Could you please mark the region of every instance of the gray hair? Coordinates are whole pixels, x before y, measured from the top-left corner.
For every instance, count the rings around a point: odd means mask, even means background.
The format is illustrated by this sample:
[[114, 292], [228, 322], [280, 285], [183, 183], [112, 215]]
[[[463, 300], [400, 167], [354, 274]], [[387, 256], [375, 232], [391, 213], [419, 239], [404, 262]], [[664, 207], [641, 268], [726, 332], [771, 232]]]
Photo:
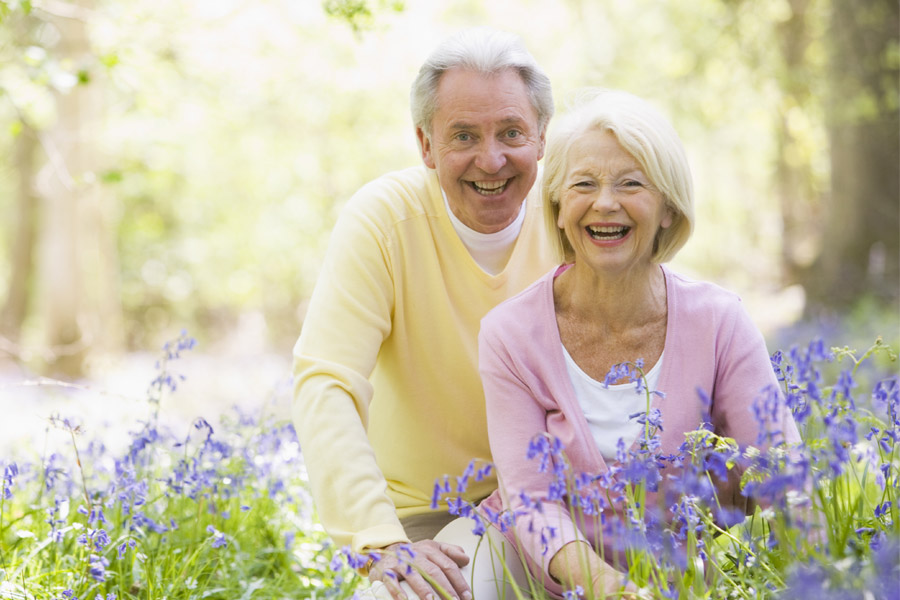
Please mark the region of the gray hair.
[[488, 75], [496, 74], [508, 69], [516, 70], [527, 87], [530, 101], [537, 114], [539, 129], [543, 134], [554, 110], [550, 80], [525, 47], [519, 37], [513, 34], [484, 27], [467, 28], [447, 39], [436, 48], [421, 67], [411, 89], [410, 100], [413, 124], [430, 136], [433, 116], [436, 110], [436, 99], [438, 84], [443, 73], [453, 68], [465, 69]]
[[[557, 224], [561, 190], [568, 168], [568, 153], [574, 142], [587, 131], [596, 130], [611, 132], [622, 146], [640, 165], [654, 187], [659, 190], [673, 217], [672, 225], [658, 232], [651, 260], [659, 264], [672, 259], [691, 236], [694, 220], [694, 200], [691, 173], [683, 146], [674, 128], [660, 112], [645, 100], [624, 91], [593, 88], [582, 91], [571, 110], [557, 121], [548, 136], [547, 148], [544, 159], [542, 190], [549, 223]], [[560, 244], [568, 261], [574, 260], [574, 251], [564, 233], [558, 230]]]

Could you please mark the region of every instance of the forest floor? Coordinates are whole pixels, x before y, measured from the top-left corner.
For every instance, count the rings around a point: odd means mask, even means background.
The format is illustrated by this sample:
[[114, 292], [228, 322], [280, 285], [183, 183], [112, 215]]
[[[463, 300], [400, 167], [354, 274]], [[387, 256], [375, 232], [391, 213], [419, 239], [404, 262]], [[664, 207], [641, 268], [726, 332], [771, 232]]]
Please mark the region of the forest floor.
[[[104, 444], [114, 449], [128, 442], [130, 433], [152, 414], [152, 406], [148, 400], [148, 390], [156, 375], [157, 354], [133, 353], [111, 359], [87, 381], [67, 382], [41, 377], [12, 362], [0, 360], [0, 458], [40, 452], [50, 438], [69, 435], [64, 432], [55, 432], [50, 423], [51, 416], [67, 418], [81, 425], [88, 439], [102, 438]], [[223, 417], [236, 415], [234, 407], [258, 416], [262, 410], [276, 413], [279, 418], [290, 419], [290, 353], [220, 354], [205, 353], [199, 348], [187, 352], [170, 364], [170, 372], [178, 382], [177, 390], [165, 394], [160, 404], [159, 422], [186, 434], [192, 421], [201, 416], [215, 427]], [[58, 448], [58, 443], [52, 443], [50, 448]]]

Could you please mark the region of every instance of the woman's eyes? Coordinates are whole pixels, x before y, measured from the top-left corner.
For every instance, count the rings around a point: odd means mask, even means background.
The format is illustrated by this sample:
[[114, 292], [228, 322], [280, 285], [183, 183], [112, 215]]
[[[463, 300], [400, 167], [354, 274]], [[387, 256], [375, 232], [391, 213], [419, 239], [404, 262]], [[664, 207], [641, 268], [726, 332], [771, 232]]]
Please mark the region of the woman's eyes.
[[[645, 187], [643, 182], [636, 180], [629, 179], [618, 183], [617, 187], [621, 189], [639, 189]], [[596, 187], [596, 182], [592, 180], [583, 180], [579, 181], [575, 181], [570, 187], [586, 189]]]

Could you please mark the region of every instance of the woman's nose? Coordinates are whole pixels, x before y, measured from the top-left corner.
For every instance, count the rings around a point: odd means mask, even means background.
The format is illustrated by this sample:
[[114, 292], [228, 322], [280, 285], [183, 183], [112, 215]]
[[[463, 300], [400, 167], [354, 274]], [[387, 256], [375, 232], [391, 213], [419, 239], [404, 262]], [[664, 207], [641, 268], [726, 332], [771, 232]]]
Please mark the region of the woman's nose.
[[594, 210], [603, 213], [609, 213], [617, 211], [620, 207], [617, 195], [612, 185], [602, 183], [594, 199], [593, 206]]

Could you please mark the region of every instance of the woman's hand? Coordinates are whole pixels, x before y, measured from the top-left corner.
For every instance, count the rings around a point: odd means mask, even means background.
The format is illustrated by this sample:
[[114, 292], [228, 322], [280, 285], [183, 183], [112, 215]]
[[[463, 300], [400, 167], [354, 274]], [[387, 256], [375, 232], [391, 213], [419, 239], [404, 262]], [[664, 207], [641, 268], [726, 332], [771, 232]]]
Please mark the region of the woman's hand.
[[567, 544], [551, 559], [549, 566], [549, 574], [567, 589], [581, 588], [586, 597], [599, 599], [610, 598], [620, 598], [628, 600], [636, 600], [638, 589], [631, 581], [625, 583], [626, 576], [608, 564], [585, 542], [578, 541]]
[[595, 598], [618, 598], [626, 600], [637, 600], [637, 596], [638, 589], [633, 582], [629, 581], [625, 585], [626, 575], [616, 570], [604, 562], [596, 571], [592, 572], [591, 580], [592, 584], [592, 591]]

